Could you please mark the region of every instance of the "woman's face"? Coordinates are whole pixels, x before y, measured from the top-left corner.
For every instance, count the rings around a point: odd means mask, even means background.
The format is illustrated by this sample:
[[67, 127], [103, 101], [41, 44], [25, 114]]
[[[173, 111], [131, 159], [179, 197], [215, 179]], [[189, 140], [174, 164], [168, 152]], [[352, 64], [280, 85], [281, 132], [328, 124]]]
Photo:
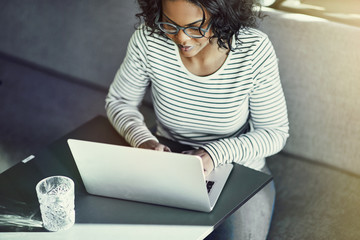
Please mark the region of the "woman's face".
[[[179, 26], [184, 27], [198, 27], [201, 25], [203, 18], [203, 13], [202, 9], [198, 6], [185, 0], [162, 0], [162, 6], [163, 12], [161, 21], [173, 23]], [[184, 57], [193, 57], [204, 50], [205, 47], [209, 45], [209, 38], [212, 34], [211, 29], [210, 29], [203, 38], [192, 38], [186, 35], [182, 29], [176, 35], [170, 34], [166, 35], [175, 42], [179, 48], [180, 54]], [[210, 16], [204, 8], [205, 12], [205, 20], [204, 24], [201, 28], [206, 28], [210, 21]]]

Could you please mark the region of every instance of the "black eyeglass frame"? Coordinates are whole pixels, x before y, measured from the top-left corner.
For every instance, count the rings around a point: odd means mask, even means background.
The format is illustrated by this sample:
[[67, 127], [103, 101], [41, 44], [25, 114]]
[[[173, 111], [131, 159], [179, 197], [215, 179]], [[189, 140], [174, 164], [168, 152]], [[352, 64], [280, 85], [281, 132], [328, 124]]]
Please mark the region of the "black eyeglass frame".
[[[205, 34], [209, 31], [211, 26], [211, 21], [205, 29], [198, 27], [182, 27], [177, 25], [173, 23], [165, 22], [159, 22], [160, 14], [158, 14], [155, 20], [155, 23], [159, 28], [162, 31], [166, 34], [176, 35], [181, 30], [183, 30], [184, 33], [191, 38], [201, 38], [205, 37]], [[175, 28], [176, 30], [176, 32], [170, 32], [165, 29], [164, 30], [161, 26], [162, 24], [166, 24], [171, 26]], [[191, 29], [198, 30], [201, 35], [202, 36], [194, 36], [190, 34], [187, 33], [186, 29]]]

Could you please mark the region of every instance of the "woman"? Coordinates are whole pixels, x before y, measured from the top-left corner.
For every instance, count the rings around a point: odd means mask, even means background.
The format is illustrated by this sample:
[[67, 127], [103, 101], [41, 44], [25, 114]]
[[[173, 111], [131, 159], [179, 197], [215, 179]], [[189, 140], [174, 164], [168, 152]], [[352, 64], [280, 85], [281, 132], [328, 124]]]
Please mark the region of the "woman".
[[[106, 108], [109, 119], [117, 130], [132, 146], [161, 151], [172, 151], [169, 147], [158, 142], [157, 135], [185, 144], [193, 146], [196, 150], [188, 150], [187, 154], [199, 155], [203, 161], [205, 175], [222, 164], [235, 162], [254, 169], [269, 173], [264, 158], [280, 151], [285, 144], [288, 134], [288, 123], [286, 106], [278, 72], [277, 60], [272, 45], [265, 34], [253, 28], [257, 18], [253, 10], [253, 2], [249, 0], [150, 0], [146, 1], [138, 0], [142, 12], [137, 16], [145, 22], [134, 33], [129, 44], [127, 54], [110, 88], [106, 101]], [[216, 238], [216, 234], [225, 234], [220, 239], [265, 239], [269, 228], [275, 194], [273, 184], [269, 184], [247, 203], [210, 237]], [[145, 125], [143, 117], [138, 110], [146, 89], [151, 82], [152, 98], [157, 120], [157, 128], [155, 136]]]

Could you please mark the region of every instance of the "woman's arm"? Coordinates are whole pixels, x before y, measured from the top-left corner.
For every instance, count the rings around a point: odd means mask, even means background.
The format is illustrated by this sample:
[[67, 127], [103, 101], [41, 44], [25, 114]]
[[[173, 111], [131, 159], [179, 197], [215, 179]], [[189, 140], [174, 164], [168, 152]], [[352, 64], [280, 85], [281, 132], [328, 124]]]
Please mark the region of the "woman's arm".
[[108, 118], [114, 127], [125, 139], [131, 146], [138, 147], [143, 143], [147, 141], [158, 142], [156, 138], [145, 125], [143, 116], [139, 111], [138, 107], [142, 100], [149, 82], [149, 78], [147, 73], [146, 44], [146, 37], [144, 31], [140, 29], [135, 31], [129, 43], [126, 56], [121, 66], [117, 72], [113, 82], [110, 87], [109, 92], [106, 98], [106, 104], [105, 106]]
[[223, 139], [207, 144], [203, 147], [209, 154], [213, 160], [215, 167], [224, 163], [236, 162], [247, 166], [251, 165], [252, 161], [272, 155], [280, 151], [284, 146], [289, 135], [288, 132], [289, 128], [287, 110], [284, 95], [279, 76], [277, 60], [273, 47], [267, 37], [257, 45], [254, 50], [252, 63], [253, 69], [254, 86], [249, 96], [249, 104], [250, 120], [253, 126], [253, 130], [236, 138], [229, 138]]

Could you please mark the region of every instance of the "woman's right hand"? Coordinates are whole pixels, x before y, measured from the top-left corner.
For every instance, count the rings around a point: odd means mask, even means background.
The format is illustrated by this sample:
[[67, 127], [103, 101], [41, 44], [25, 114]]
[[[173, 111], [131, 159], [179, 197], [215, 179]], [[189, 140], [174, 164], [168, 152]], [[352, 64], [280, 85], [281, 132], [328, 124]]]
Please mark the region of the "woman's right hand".
[[149, 140], [139, 145], [139, 148], [155, 150], [158, 151], [171, 152], [170, 148], [162, 144], [157, 142], [158, 141], [151, 140]]

